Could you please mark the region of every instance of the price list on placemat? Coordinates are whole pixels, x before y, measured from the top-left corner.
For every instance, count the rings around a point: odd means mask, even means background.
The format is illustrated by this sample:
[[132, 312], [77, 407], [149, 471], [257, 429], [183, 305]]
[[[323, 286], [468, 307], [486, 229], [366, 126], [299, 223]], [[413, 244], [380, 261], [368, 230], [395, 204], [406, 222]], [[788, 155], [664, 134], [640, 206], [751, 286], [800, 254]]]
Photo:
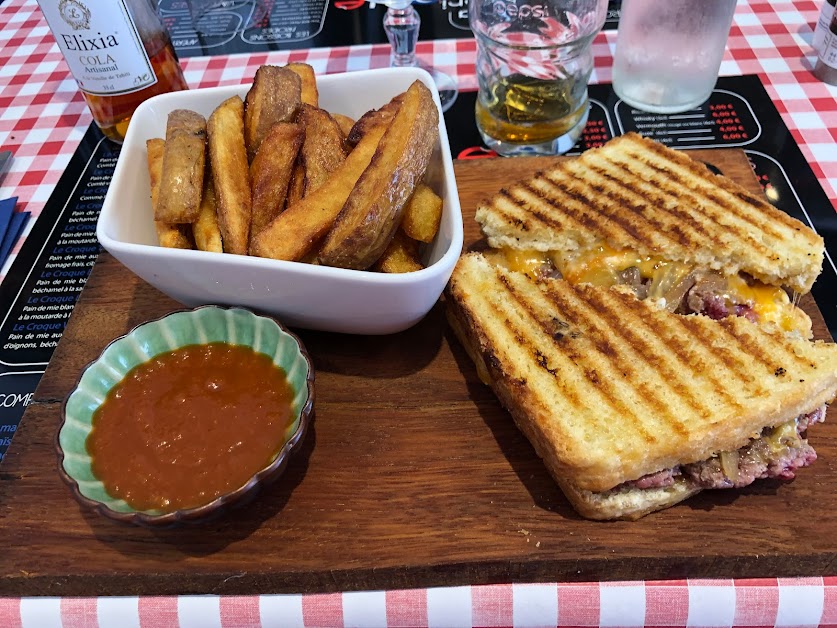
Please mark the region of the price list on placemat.
[[[99, 251], [94, 228], [120, 150], [90, 128], [0, 288], [0, 302], [11, 304], [0, 323], [0, 455], [4, 454], [24, 410], [52, 354]], [[741, 147], [749, 158], [768, 199], [778, 207], [813, 228], [826, 239], [827, 251], [837, 252], [837, 215], [757, 76], [721, 78], [708, 103], [684, 114], [658, 115], [632, 109], [616, 97], [609, 85], [590, 86], [591, 116], [578, 144], [570, 155], [601, 145], [614, 136], [634, 130], [677, 149]], [[488, 157], [492, 155], [481, 142], [474, 120], [475, 92], [462, 93], [445, 116], [453, 155], [461, 159]], [[823, 271], [812, 292], [833, 336], [837, 336], [837, 273], [833, 257], [827, 253]]]
[[[183, 57], [258, 52], [293, 49], [387, 43], [382, 24], [387, 3], [359, 0], [261, 0], [259, 8], [250, 3], [232, 0], [208, 17], [196, 22], [192, 18], [187, 0], [157, 0], [158, 10], [171, 35], [178, 54]], [[471, 38], [467, 0], [427, 0], [413, 3], [421, 19], [419, 41]], [[621, 0], [610, 0], [604, 29], [615, 29], [618, 24]]]
[[92, 127], [86, 134], [81, 144], [0, 287], [0, 302], [11, 306], [1, 312], [0, 335], [0, 462], [12, 438], [20, 419], [61, 337], [77, 300], [100, 251], [95, 232], [98, 217], [117, 161], [119, 148], [105, 139]]

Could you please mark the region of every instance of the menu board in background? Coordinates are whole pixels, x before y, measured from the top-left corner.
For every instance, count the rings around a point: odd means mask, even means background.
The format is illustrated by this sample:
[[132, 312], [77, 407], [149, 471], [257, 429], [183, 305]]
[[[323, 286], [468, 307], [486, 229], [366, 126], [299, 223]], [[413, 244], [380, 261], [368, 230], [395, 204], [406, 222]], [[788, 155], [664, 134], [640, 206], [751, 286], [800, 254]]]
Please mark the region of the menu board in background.
[[119, 146], [107, 141], [95, 127], [91, 125], [20, 251], [0, 287], [0, 303], [5, 304], [0, 318], [0, 457], [1, 461], [33, 392], [51, 357], [100, 251], [95, 233], [98, 217], [118, 158]]
[[[192, 24], [187, 0], [156, 0], [159, 13], [171, 35], [173, 44], [180, 56], [184, 57], [342, 46], [387, 43], [382, 24], [386, 9], [386, 3], [361, 0], [263, 0], [267, 12], [253, 22], [253, 7], [231, 0], [225, 8], [215, 13], [211, 21], [199, 33]], [[472, 34], [468, 23], [468, 0], [416, 0], [414, 5], [421, 19], [419, 41], [471, 38]], [[615, 29], [618, 23], [621, 0], [610, 0], [604, 29]]]
[[[95, 226], [120, 148], [104, 139], [93, 126], [87, 132], [0, 288], [0, 303], [11, 304], [8, 310], [1, 311], [0, 336], [0, 461], [7, 448], [25, 408], [49, 360], [100, 249], [95, 238]], [[677, 149], [739, 147], [747, 154], [768, 198], [776, 206], [814, 228], [825, 240], [828, 251], [837, 252], [837, 215], [757, 76], [722, 77], [707, 104], [682, 114], [658, 115], [634, 110], [617, 98], [609, 84], [590, 86], [591, 114], [581, 138], [570, 156], [601, 145], [614, 136], [635, 130]], [[474, 120], [475, 92], [462, 93], [445, 115], [453, 155], [461, 159], [486, 157], [493, 154], [481, 142]], [[837, 337], [837, 267], [828, 253], [822, 273], [812, 292], [833, 336]]]

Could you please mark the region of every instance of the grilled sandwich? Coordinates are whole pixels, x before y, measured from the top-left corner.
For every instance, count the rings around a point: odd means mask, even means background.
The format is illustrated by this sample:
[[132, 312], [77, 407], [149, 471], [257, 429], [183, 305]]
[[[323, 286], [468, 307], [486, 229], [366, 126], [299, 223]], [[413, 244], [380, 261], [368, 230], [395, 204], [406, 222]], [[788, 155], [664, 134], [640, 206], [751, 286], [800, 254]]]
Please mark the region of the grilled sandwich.
[[702, 313], [717, 319], [733, 314], [810, 337], [811, 320], [796, 306], [795, 296], [809, 292], [823, 265], [824, 241], [814, 231], [727, 178], [714, 174], [702, 162], [631, 132], [507, 188], [477, 209], [476, 218], [490, 246], [499, 251], [498, 259], [509, 267], [535, 275], [563, 277], [572, 283], [586, 282], [601, 286], [628, 285], [639, 297], [662, 301], [669, 310], [684, 313]]
[[760, 478], [792, 478], [797, 470], [813, 462], [817, 456], [806, 438], [808, 429], [825, 419], [825, 405], [837, 395], [837, 344], [805, 340], [734, 316], [717, 321], [703, 315], [682, 315], [670, 312], [654, 300], [638, 300], [628, 286], [605, 287], [532, 276], [494, 263], [479, 252], [462, 255], [447, 287], [448, 318], [484, 381], [489, 384], [576, 510], [585, 517], [596, 519], [634, 519], [681, 501], [705, 489], [740, 488]]

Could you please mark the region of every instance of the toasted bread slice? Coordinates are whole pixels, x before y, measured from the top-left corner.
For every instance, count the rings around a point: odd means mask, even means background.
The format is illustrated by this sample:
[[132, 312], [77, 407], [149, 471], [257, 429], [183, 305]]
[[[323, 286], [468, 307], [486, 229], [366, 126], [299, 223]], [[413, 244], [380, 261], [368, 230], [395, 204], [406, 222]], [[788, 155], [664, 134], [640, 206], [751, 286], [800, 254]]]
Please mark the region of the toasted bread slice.
[[525, 181], [512, 185], [478, 208], [476, 216], [491, 247], [563, 252], [567, 255], [604, 245], [618, 251], [625, 250], [733, 275], [744, 272], [767, 284], [787, 287], [801, 293], [808, 292], [822, 268], [825, 242], [812, 230], [724, 176], [719, 176], [685, 154], [631, 132], [611, 140], [603, 147], [586, 151], [580, 157], [563, 161]]
[[699, 315], [685, 316], [674, 314], [649, 301], [640, 301], [624, 288], [603, 288], [585, 284], [575, 286], [561, 279], [532, 280], [528, 275], [490, 263], [484, 255], [472, 252], [461, 257], [448, 285], [447, 300], [452, 325], [481, 372], [558, 482], [583, 515], [594, 518], [634, 517], [684, 499], [700, 489], [676, 482], [666, 490], [653, 490], [630, 497], [632, 491], [607, 492], [622, 484], [679, 465], [705, 461], [720, 452], [734, 452], [760, 436], [764, 428], [782, 425], [823, 406], [837, 395], [837, 344], [792, 339], [766, 330], [740, 316], [717, 321]]

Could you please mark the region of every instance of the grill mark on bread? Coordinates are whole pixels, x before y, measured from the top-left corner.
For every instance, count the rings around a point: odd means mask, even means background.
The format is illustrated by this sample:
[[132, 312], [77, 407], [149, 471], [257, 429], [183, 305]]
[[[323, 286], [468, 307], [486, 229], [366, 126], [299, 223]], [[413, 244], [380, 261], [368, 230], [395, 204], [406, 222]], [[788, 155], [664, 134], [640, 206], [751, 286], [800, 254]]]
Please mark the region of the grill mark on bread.
[[[658, 338], [654, 322], [661, 318], [670, 315], [661, 311], [652, 313], [651, 317], [645, 307], [636, 307], [640, 301], [627, 301], [622, 298], [616, 298], [616, 292], [591, 290], [587, 286], [578, 286], [582, 298], [601, 309], [613, 313], [612, 334], [620, 336], [634, 352], [642, 358], [644, 364], [652, 365], [658, 369], [659, 383], [667, 388], [691, 410], [696, 409], [700, 414], [709, 415], [712, 410], [703, 399], [695, 394], [692, 382], [687, 377], [694, 365], [691, 356], [676, 342], [673, 346], [665, 345], [670, 353], [668, 360], [661, 356], [651, 344]], [[660, 404], [654, 403], [657, 414], [664, 415], [669, 414], [675, 432], [685, 436], [689, 431], [685, 423], [679, 419], [680, 413], [674, 414], [668, 404]], [[722, 381], [709, 371], [708, 378], [727, 402], [736, 403], [735, 398], [727, 392]]]
[[[549, 197], [549, 201], [553, 207], [561, 205], [563, 213], [575, 212], [577, 206], [563, 204], [561, 195], [568, 197], [586, 210], [585, 214], [586, 220], [583, 224], [594, 231], [602, 229], [602, 216], [608, 221], [608, 225], [617, 225], [632, 241], [640, 243], [645, 239], [642, 226], [636, 224], [628, 217], [615, 213], [608, 213], [599, 200], [595, 202], [591, 201], [591, 197], [605, 198], [614, 203], [622, 203], [624, 199], [614, 198], [612, 189], [584, 180], [572, 179], [570, 173], [565, 170], [556, 169], [545, 174], [540, 180], [559, 193]], [[636, 214], [637, 218], [642, 219], [646, 224], [646, 229], [652, 226], [641, 214]], [[577, 188], [586, 188], [592, 191], [593, 195], [589, 193]], [[610, 233], [605, 233], [605, 237], [612, 237]], [[630, 209], [636, 209], [634, 204]]]
[[501, 195], [514, 207], [526, 213], [528, 220], [521, 218], [510, 212], [503, 211], [504, 216], [508, 217], [519, 224], [523, 225], [524, 230], [530, 230], [533, 228], [531, 223], [540, 223], [546, 226], [560, 229], [563, 223], [543, 211], [543, 208], [536, 205], [524, 198], [520, 198], [520, 192], [523, 185], [519, 184], [514, 186], [511, 190], [505, 189], [501, 191]]
[[[586, 340], [592, 343], [602, 356], [607, 356], [607, 360], [594, 360], [591, 364], [586, 355], [580, 355], [580, 361], [573, 360], [576, 369], [580, 370], [589, 381], [591, 369], [596, 371], [596, 389], [621, 416], [625, 422], [648, 442], [656, 442], [657, 438], [642, 422], [628, 403], [629, 395], [613, 384], [621, 380], [617, 375], [621, 373], [630, 373], [632, 386], [625, 384], [629, 392], [633, 387], [644, 393], [644, 401], [653, 404], [658, 411], [665, 411], [644, 381], [637, 381], [635, 368], [599, 333], [592, 333], [581, 330]], [[588, 323], [587, 329], [597, 327], [595, 318], [602, 320], [601, 313], [596, 317], [589, 317], [590, 312], [583, 312], [576, 307], [579, 303], [571, 285], [563, 282], [549, 282], [540, 286], [542, 294], [555, 306], [556, 311], [569, 320], [582, 320]], [[571, 341], [565, 345], [558, 341], [558, 350], [565, 354], [576, 349]], [[611, 327], [611, 323], [606, 321], [605, 326]]]
[[[630, 198], [629, 207], [634, 213], [647, 223], [649, 229], [654, 229], [659, 234], [679, 243], [684, 246], [688, 246], [694, 243], [696, 239], [706, 240], [712, 237], [700, 221], [696, 220], [692, 214], [675, 207], [669, 208], [668, 213], [674, 218], [669, 222], [662, 222], [659, 216], [647, 216], [644, 211], [644, 207], [651, 206], [660, 201], [653, 193], [642, 188], [630, 185], [625, 181], [612, 174], [602, 166], [598, 165], [590, 168], [595, 172], [609, 181], [613, 186], [623, 190], [623, 200]], [[630, 178], [631, 172], [625, 165], [608, 162], [607, 165], [615, 167], [624, 172], [622, 176]], [[692, 232], [684, 230], [684, 226], [689, 228]], [[653, 184], [644, 181], [647, 187]], [[675, 238], [670, 237], [671, 233], [676, 234]], [[634, 200], [639, 197], [640, 201]]]
[[536, 208], [525, 199], [521, 199], [516, 196], [511, 197], [519, 203], [526, 203], [532, 213], [534, 218], [543, 224], [562, 229], [571, 227], [566, 223], [570, 223], [592, 229], [598, 224], [594, 218], [587, 214], [572, 211], [556, 217], [550, 213], [555, 198], [533, 185], [537, 180], [523, 182], [515, 187], [515, 192], [526, 192], [532, 194], [543, 203]]
[[[531, 318], [537, 321], [537, 317], [533, 316], [529, 303], [522, 299], [520, 294], [510, 284], [508, 276], [497, 267], [493, 267], [493, 271], [496, 275], [500, 284], [506, 289], [506, 299], [509, 303], [514, 302], [520, 308], [527, 312]], [[563, 380], [556, 376], [556, 372], [545, 368], [540, 364], [538, 365], [552, 376], [553, 380], [567, 401], [574, 405], [578, 405], [582, 401], [576, 388], [565, 386]], [[525, 347], [527, 351], [534, 356], [539, 350], [534, 342], [527, 342], [521, 333], [520, 329], [507, 318], [506, 322], [508, 330], [517, 337], [518, 335], [523, 339], [518, 341], [521, 347]], [[572, 361], [570, 356], [566, 356]]]
[[[723, 319], [719, 321], [712, 321], [713, 326], [708, 328], [696, 323], [698, 315], [679, 316], [672, 320], [683, 329], [684, 333], [691, 335], [695, 340], [691, 347], [702, 349], [705, 356], [712, 357], [725, 366], [726, 370], [718, 376], [721, 387], [725, 378], [729, 377], [735, 379], [747, 386], [757, 386], [753, 394], [760, 395], [768, 392], [757, 380], [752, 373], [753, 369], [750, 360], [738, 337], [732, 333], [726, 324], [731, 318]], [[724, 341], [719, 343], [716, 335], [711, 332], [719, 330], [724, 331]], [[731, 400], [736, 406], [740, 406], [737, 396]]]
[[[564, 402], [574, 406], [590, 402], [590, 395], [595, 394], [615, 412], [623, 416], [632, 416], [636, 425], [635, 429], [648, 442], [656, 442], [656, 437], [647, 431], [624, 400], [624, 395], [614, 395], [612, 389], [606, 385], [601, 386], [592, 381], [590, 366], [575, 342], [563, 343], [555, 340], [550, 333], [550, 329], [542, 324], [536, 306], [541, 304], [541, 309], [551, 306], [552, 302], [542, 290], [535, 289], [531, 296], [526, 293], [525, 285], [528, 280], [522, 275], [515, 273], [508, 273], [497, 267], [493, 267], [493, 271], [507, 293], [504, 303], [515, 303], [519, 308], [527, 313], [529, 321], [542, 331], [551, 340], [540, 344], [541, 338], [530, 337], [530, 342], [519, 343], [533, 356], [544, 347], [550, 347], [554, 350], [552, 358], [567, 365], [562, 370], [564, 377], [551, 376], [559, 390]], [[521, 329], [509, 320], [509, 329], [513, 335], [521, 333]], [[564, 380], [578, 378], [583, 386], [565, 385]], [[571, 331], [567, 336], [574, 339]], [[559, 313], [567, 311], [559, 309]]]
[[[694, 175], [697, 182], [666, 166], [645, 159], [642, 164], [654, 173], [648, 183], [665, 190], [670, 200], [676, 200], [684, 206], [697, 206], [702, 211], [692, 214], [695, 219], [702, 215], [708, 220], [721, 225], [726, 233], [734, 232], [738, 237], [746, 241], [752, 248], [751, 252], [762, 258], [763, 263], [768, 258], [768, 247], [754, 237], [751, 231], [743, 225], [752, 227], [775, 238], [782, 239], [769, 224], [740, 211], [733, 205], [717, 194], [714, 187], [698, 175]], [[713, 244], [729, 251], [729, 246], [716, 238], [712, 237]], [[616, 161], [628, 173], [630, 161]], [[712, 236], [723, 235], [716, 229]], [[656, 213], [657, 205], [650, 206]], [[628, 155], [628, 158], [636, 158], [636, 155]], [[667, 207], [665, 213], [671, 213]]]
[[[718, 192], [722, 192], [742, 202], [756, 212], [763, 212], [766, 206], [754, 200], [754, 196], [736, 184], [719, 186], [717, 182], [725, 180], [713, 174], [705, 166], [686, 157], [685, 161], [680, 159], [681, 155], [677, 154], [678, 159], [670, 158], [666, 153], [662, 153], [663, 164], [650, 160], [644, 160], [645, 165], [657, 173], [662, 180], [671, 179], [680, 182], [684, 189], [689, 191], [694, 198], [708, 200], [716, 206], [719, 214], [733, 215], [741, 221], [778, 240], [784, 239], [788, 235], [777, 229], [775, 223], [763, 220], [763, 216], [756, 216], [733, 203], [729, 202], [729, 198]], [[668, 166], [672, 162], [692, 176], [686, 178], [677, 170]], [[629, 152], [629, 156], [640, 161], [643, 153]], [[738, 235], [756, 242], [747, 231]], [[761, 253], [766, 255], [769, 248], [762, 245]], [[654, 152], [659, 158], [662, 151], [655, 150]], [[782, 226], [787, 226], [783, 219]]]
[[781, 367], [786, 371], [795, 365], [806, 369], [810, 364], [808, 358], [796, 354], [791, 348], [781, 344], [772, 344], [766, 347], [763, 337], [753, 333], [752, 328], [741, 324], [733, 317], [729, 317], [720, 321], [723, 329], [729, 337], [733, 339], [741, 347], [741, 351], [758, 360], [760, 365], [768, 372], [773, 373], [777, 367]]
[[801, 223], [786, 213], [780, 210], [765, 200], [752, 194], [733, 181], [722, 177], [716, 177], [713, 181], [717, 186], [722, 188], [733, 195], [742, 194], [745, 198], [741, 199], [749, 203], [755, 210], [767, 214], [774, 223], [782, 223], [788, 230], [793, 232], [794, 237], [804, 237], [811, 245], [816, 245], [818, 241], [816, 234], [810, 231], [805, 230], [801, 230]]

